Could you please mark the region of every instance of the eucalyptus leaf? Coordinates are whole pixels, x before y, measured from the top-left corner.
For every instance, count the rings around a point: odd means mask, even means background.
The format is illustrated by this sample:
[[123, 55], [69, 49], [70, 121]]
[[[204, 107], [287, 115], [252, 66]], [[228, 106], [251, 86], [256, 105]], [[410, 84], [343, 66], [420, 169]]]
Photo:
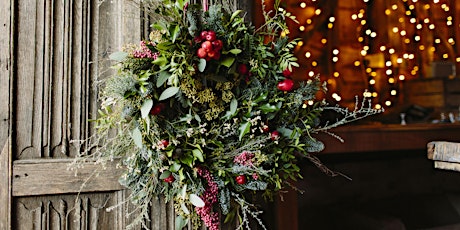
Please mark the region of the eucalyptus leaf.
[[147, 99], [149, 100], [145, 100], [141, 107], [141, 116], [142, 118], [146, 118], [150, 112], [153, 106], [153, 100], [151, 99]]
[[180, 216], [176, 216], [175, 221], [175, 229], [179, 230], [184, 228], [188, 223], [188, 219], [184, 219], [183, 217], [179, 215]]
[[171, 168], [169, 168], [171, 172], [176, 172], [180, 170], [181, 166], [182, 165], [176, 162], [175, 162], [169, 167]]
[[172, 74], [166, 71], [161, 71], [158, 76], [156, 84], [157, 88], [161, 87], [169, 78], [171, 75]]
[[139, 128], [136, 127], [132, 132], [132, 136], [133, 140], [137, 147], [142, 149], [143, 148], [142, 135], [139, 129]]
[[116, 52], [115, 52], [109, 55], [109, 58], [112, 60], [116, 61], [120, 61], [120, 62], [125, 60], [128, 56], [128, 53], [120, 51]]
[[205, 70], [206, 66], [207, 63], [205, 59], [201, 58], [199, 59], [198, 68], [199, 72], [203, 72]]
[[198, 207], [204, 207], [205, 205], [204, 201], [198, 196], [195, 194], [190, 194], [189, 197], [190, 202], [195, 206]]
[[185, 203], [181, 203], [181, 208], [184, 213], [188, 215], [190, 214], [190, 212], [188, 208], [186, 207]]
[[242, 52], [242, 50], [240, 49], [232, 49], [228, 51], [228, 52], [236, 55]]
[[179, 35], [180, 35], [180, 26], [178, 25], [176, 25], [171, 33], [172, 42], [174, 43]]
[[170, 87], [168, 88], [162, 92], [162, 93], [159, 98], [159, 101], [165, 100], [177, 94], [179, 90], [179, 87]]

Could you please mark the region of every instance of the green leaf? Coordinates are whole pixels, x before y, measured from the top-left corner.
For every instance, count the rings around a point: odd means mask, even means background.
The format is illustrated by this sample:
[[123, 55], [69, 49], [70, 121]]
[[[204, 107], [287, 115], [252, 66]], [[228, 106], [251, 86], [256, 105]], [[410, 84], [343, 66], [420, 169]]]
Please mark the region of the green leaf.
[[228, 57], [223, 60], [221, 62], [222, 65], [229, 68], [234, 62], [235, 58], [233, 57]]
[[228, 51], [228, 52], [236, 55], [242, 52], [242, 50], [240, 49], [232, 49]]
[[243, 136], [249, 132], [250, 131], [251, 123], [247, 121], [247, 122], [241, 124], [239, 128], [240, 133], [239, 136], [239, 141], [241, 141]]
[[162, 93], [159, 98], [159, 101], [165, 100], [175, 95], [176, 95], [179, 90], [179, 87], [170, 87], [168, 88], [162, 92]]
[[190, 194], [189, 197], [190, 202], [195, 206], [198, 207], [204, 207], [205, 205], [204, 201], [198, 196], [195, 194]]
[[267, 103], [259, 107], [259, 108], [262, 112], [266, 114], [269, 113], [274, 112], [280, 110], [274, 105], [272, 105], [268, 103]]
[[175, 221], [175, 229], [180, 230], [184, 228], [188, 223], [188, 219], [183, 219], [185, 218], [180, 215], [178, 216], [176, 216]]
[[238, 106], [238, 101], [234, 98], [233, 98], [230, 104], [230, 110], [226, 112], [226, 116], [225, 114], [224, 119], [228, 119], [234, 116], [236, 113]]
[[189, 166], [189, 167], [193, 167], [193, 162], [194, 158], [190, 155], [187, 154], [187, 155], [182, 156], [180, 159], [181, 162]]
[[198, 149], [193, 149], [192, 152], [193, 156], [195, 156], [200, 162], [204, 162], [203, 153], [202, 155], [202, 150], [197, 148]]
[[166, 170], [167, 171], [163, 171], [160, 176], [159, 179], [164, 180], [162, 179], [168, 178], [171, 174], [171, 172]]
[[136, 127], [132, 132], [132, 137], [134, 142], [138, 148], [143, 148], [142, 135], [139, 129], [139, 128]]
[[115, 52], [109, 55], [110, 60], [119, 61], [123, 61], [127, 58], [128, 54], [128, 53], [120, 51], [116, 52]]
[[151, 110], [153, 106], [153, 101], [150, 99], [149, 99], [145, 101], [144, 102], [141, 107], [141, 116], [142, 118], [146, 118]]
[[185, 203], [181, 203], [181, 208], [183, 212], [187, 215], [191, 214], [190, 213], [189, 209], [186, 207]]
[[176, 25], [171, 33], [172, 42], [174, 43], [177, 38], [180, 34], [180, 26], [178, 25]]
[[230, 21], [233, 21], [235, 17], [236, 17], [243, 11], [241, 10], [237, 10], [234, 12], [233, 13], [231, 16]]
[[181, 166], [179, 163], [175, 162], [170, 166], [170, 171], [172, 172], [176, 172], [180, 170]]
[[161, 71], [158, 76], [156, 84], [157, 88], [161, 87], [169, 78], [171, 75], [172, 74], [166, 71]]
[[200, 57], [198, 65], [198, 69], [201, 73], [202, 72], [205, 70], [206, 66], [206, 64], [207, 64], [205, 59], [201, 58]]
[[153, 61], [151, 62], [154, 64], [159, 66], [163, 66], [163, 65], [167, 64], [167, 59], [164, 57], [159, 57]]

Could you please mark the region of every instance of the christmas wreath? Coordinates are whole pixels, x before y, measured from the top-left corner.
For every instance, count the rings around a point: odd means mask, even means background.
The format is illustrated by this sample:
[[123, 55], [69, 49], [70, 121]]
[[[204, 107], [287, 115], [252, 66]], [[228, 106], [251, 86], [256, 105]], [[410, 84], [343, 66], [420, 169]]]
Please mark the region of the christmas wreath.
[[[298, 83], [291, 78], [293, 69], [299, 66], [293, 53], [297, 40], [288, 38], [286, 20], [296, 20], [293, 15], [279, 7], [279, 0], [275, 2], [274, 11], [264, 12], [265, 23], [258, 28], [245, 21], [244, 12], [227, 9], [230, 4], [214, 5], [194, 5], [184, 1], [159, 0], [155, 1], [144, 1], [157, 20], [152, 26], [153, 30], [148, 39], [141, 41], [139, 45], [126, 45], [121, 52], [112, 53], [110, 57], [115, 61], [116, 74], [102, 80], [100, 94], [101, 106], [96, 123], [97, 133], [96, 148], [81, 155], [80, 159], [96, 158], [99, 163], [120, 157], [126, 170], [119, 182], [131, 191], [130, 199], [142, 211], [136, 222], [147, 218], [150, 203], [154, 197], [164, 196], [167, 202], [174, 202], [176, 217], [176, 229], [181, 229], [189, 223], [197, 227], [203, 222], [210, 230], [219, 229], [219, 213], [228, 219], [239, 217], [240, 228], [249, 228], [249, 216], [253, 217], [263, 226], [257, 215], [258, 211], [245, 198], [245, 193], [258, 192], [269, 198], [285, 187], [288, 180], [295, 180], [301, 177], [297, 159], [321, 151], [324, 147], [323, 143], [314, 138], [314, 134], [327, 131], [335, 127], [378, 112], [364, 102], [352, 111], [327, 104], [316, 97], [318, 92], [327, 90], [317, 76]], [[320, 122], [321, 114], [326, 110], [335, 111], [343, 116], [331, 123]]]

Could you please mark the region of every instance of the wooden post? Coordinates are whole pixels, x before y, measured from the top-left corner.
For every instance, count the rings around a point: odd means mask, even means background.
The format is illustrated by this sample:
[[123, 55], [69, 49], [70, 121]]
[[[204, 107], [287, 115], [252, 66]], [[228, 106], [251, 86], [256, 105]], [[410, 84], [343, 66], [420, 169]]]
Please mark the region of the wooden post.
[[12, 159], [10, 131], [11, 129], [11, 101], [10, 101], [12, 73], [12, 52], [13, 48], [12, 41], [12, 15], [14, 4], [9, 0], [0, 1], [0, 86], [0, 179], [1, 177], [0, 183], [0, 229], [5, 230], [11, 229], [11, 191]]

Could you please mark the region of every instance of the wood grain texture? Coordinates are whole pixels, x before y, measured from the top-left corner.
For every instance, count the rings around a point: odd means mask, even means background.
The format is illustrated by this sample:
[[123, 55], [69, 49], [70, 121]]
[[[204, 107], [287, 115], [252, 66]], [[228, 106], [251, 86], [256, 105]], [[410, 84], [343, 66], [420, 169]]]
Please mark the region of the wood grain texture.
[[104, 166], [98, 164], [90, 163], [85, 164], [83, 168], [80, 168], [76, 171], [68, 170], [70, 161], [57, 159], [55, 160], [18, 160], [13, 162], [13, 186], [12, 190], [13, 196], [29, 196], [51, 194], [59, 194], [85, 192], [110, 191], [124, 189], [118, 182], [118, 179], [125, 170], [121, 167], [117, 166], [117, 161], [110, 162]]
[[0, 229], [5, 230], [11, 229], [11, 179], [12, 171], [11, 164], [12, 160], [11, 137], [11, 95], [12, 89], [11, 85], [13, 60], [12, 61], [13, 39], [12, 11], [14, 13], [14, 5], [12, 1], [8, 0], [0, 1], [0, 86], [0, 179], [0, 205]]
[[116, 193], [99, 193], [95, 194], [83, 194], [76, 198], [72, 195], [58, 196], [39, 196], [31, 198], [19, 198], [14, 201], [15, 210], [14, 214], [17, 218], [14, 219], [14, 225], [16, 230], [45, 229], [66, 229], [70, 230], [91, 229], [105, 229], [122, 230], [116, 225], [120, 222], [116, 212], [110, 212], [106, 209], [117, 204]]

